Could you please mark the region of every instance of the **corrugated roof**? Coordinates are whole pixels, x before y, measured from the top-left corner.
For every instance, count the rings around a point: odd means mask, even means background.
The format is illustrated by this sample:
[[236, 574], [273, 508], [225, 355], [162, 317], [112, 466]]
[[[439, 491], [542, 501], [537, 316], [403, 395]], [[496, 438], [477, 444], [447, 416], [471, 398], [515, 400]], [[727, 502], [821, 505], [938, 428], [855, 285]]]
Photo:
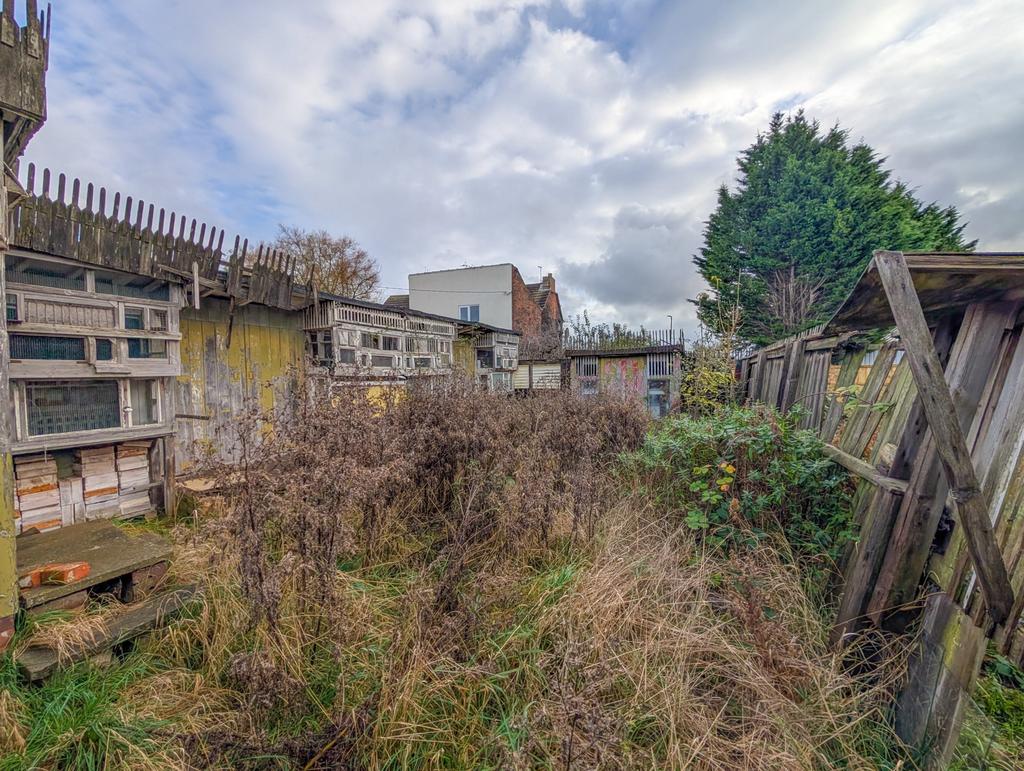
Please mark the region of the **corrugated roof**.
[[[1024, 252], [958, 253], [930, 252], [903, 252], [926, 318], [930, 321], [960, 310], [973, 303], [996, 300], [1012, 293], [1019, 299], [1024, 298]], [[827, 335], [844, 332], [885, 328], [896, 325], [873, 258], [854, 288], [822, 332]]]

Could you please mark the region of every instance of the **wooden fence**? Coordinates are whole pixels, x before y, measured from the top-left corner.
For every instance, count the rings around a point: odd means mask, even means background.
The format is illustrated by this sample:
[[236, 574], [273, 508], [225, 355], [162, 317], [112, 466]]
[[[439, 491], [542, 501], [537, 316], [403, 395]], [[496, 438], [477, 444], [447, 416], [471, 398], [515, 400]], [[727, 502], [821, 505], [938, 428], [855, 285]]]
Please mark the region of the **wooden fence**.
[[154, 206], [116, 192], [109, 201], [106, 189], [72, 179], [69, 184], [65, 174], [58, 174], [53, 189], [50, 169], [43, 169], [37, 192], [37, 176], [34, 164], [29, 164], [25, 184], [28, 194], [12, 211], [11, 246], [136, 274], [199, 284], [204, 291], [218, 292], [242, 304], [253, 302], [286, 309], [291, 309], [296, 262], [294, 256], [262, 245], [250, 250], [248, 242], [236, 236], [229, 255], [224, 250], [224, 231]]
[[[942, 671], [935, 692], [917, 696], [917, 719], [897, 718], [897, 727], [913, 742], [930, 732], [931, 741], [949, 744], [949, 733], [935, 728], [943, 719], [952, 725], [976, 676], [987, 639], [1018, 663], [1024, 661], [1024, 636], [1019, 632], [1024, 596], [1024, 316], [1020, 295], [1007, 285], [1007, 295], [990, 294], [931, 317], [930, 330], [922, 313], [899, 322], [899, 332], [872, 344], [869, 336], [820, 327], [755, 351], [737, 362], [739, 388], [746, 401], [766, 403], [780, 410], [802, 409], [801, 425], [818, 433], [831, 457], [859, 478], [852, 506], [861, 535], [842, 565], [843, 582], [834, 639], [836, 643], [870, 625], [899, 633], [924, 630], [915, 672]], [[941, 420], [942, 396], [944, 390], [950, 416]], [[948, 390], [928, 378], [936, 373]], [[931, 340], [912, 338], [922, 330]], [[905, 309], [892, 309], [898, 322]], [[921, 382], [929, 388], [921, 398]]]

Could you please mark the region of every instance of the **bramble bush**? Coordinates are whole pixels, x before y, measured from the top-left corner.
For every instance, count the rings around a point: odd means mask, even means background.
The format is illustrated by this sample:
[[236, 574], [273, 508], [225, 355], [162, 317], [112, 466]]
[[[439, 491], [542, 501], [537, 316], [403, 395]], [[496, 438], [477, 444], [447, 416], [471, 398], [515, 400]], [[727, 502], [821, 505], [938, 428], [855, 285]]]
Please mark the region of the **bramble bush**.
[[672, 416], [651, 429], [642, 448], [626, 457], [627, 467], [659, 505], [678, 511], [684, 523], [711, 546], [753, 546], [775, 531], [784, 534], [797, 557], [807, 566], [831, 566], [854, 535], [849, 509], [849, 485], [846, 473], [821, 453], [821, 443], [811, 432], [797, 428], [798, 414], [783, 416], [769, 409], [724, 407], [709, 417]]

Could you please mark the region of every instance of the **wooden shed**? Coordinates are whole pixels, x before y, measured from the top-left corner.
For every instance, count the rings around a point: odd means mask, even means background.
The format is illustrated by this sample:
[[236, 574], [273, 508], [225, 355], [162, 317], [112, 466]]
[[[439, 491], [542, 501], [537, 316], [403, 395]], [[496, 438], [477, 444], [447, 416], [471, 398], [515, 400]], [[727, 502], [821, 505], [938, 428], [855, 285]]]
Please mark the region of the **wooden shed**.
[[[910, 744], [932, 746], [931, 765], [946, 761], [988, 640], [1019, 663], [1024, 659], [1024, 639], [1020, 624], [1024, 600], [1024, 372], [1024, 253], [951, 254], [879, 252], [874, 257], [854, 289], [829, 323], [755, 352], [738, 362], [740, 390], [748, 399], [786, 410], [800, 404], [803, 424], [818, 432], [831, 456], [861, 480], [853, 502], [861, 536], [843, 566], [844, 580], [836, 627], [836, 642], [852, 638], [865, 627], [878, 626], [895, 633], [918, 633], [912, 673], [898, 703], [897, 730]], [[855, 385], [856, 376], [871, 349], [873, 360], [863, 385]]]

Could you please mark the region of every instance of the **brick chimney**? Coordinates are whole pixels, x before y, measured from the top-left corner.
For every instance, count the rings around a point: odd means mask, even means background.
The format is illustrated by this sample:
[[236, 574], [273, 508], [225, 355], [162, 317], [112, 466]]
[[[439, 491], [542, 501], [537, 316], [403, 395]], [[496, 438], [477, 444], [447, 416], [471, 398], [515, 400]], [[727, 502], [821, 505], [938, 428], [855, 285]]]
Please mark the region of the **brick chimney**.
[[542, 287], [547, 289], [553, 292], [556, 291], [556, 284], [555, 279], [552, 273], [549, 273], [543, 277], [541, 283]]

